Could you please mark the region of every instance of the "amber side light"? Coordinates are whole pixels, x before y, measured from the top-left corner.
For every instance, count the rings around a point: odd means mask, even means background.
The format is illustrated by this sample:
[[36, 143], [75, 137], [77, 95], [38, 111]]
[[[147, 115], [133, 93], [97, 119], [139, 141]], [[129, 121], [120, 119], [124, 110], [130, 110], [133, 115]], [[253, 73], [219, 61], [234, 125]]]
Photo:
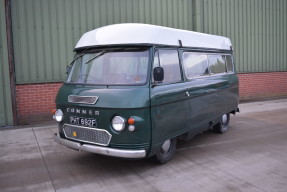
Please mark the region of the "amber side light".
[[135, 122], [134, 118], [130, 117], [128, 120], [128, 124], [133, 125]]
[[53, 115], [56, 113], [56, 109], [52, 109], [51, 112]]

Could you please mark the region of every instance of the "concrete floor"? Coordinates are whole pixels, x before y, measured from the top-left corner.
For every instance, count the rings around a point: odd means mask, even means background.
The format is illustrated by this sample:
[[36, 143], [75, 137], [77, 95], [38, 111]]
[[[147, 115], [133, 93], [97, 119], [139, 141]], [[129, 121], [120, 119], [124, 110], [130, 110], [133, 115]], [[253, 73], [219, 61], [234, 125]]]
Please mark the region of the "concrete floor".
[[205, 191], [219, 192], [228, 191], [253, 191], [264, 192], [287, 191], [287, 99], [279, 99], [260, 102], [246, 103], [240, 105], [241, 113], [231, 117], [231, 126], [229, 131], [223, 135], [207, 132], [196, 137], [188, 142], [179, 142], [174, 159], [165, 165], [157, 165], [145, 160], [126, 160], [95, 155], [91, 153], [74, 151], [58, 144], [52, 140], [52, 135], [56, 130], [55, 125], [23, 128], [24, 129], [8, 129], [0, 131], [0, 191], [33, 191], [37, 192], [48, 191], [70, 192], [77, 191], [85, 192], [90, 191], [104, 192], [109, 191], [178, 191], [194, 191], [198, 192]]

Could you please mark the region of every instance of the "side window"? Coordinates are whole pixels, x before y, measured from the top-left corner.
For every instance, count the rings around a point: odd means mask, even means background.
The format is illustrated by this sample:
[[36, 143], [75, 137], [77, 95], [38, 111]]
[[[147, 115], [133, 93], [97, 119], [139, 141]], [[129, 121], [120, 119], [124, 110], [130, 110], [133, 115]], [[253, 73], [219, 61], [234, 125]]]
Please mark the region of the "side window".
[[215, 55], [208, 55], [208, 59], [209, 67], [211, 74], [213, 74], [226, 73], [225, 56], [226, 55], [219, 55], [213, 54]]
[[189, 79], [198, 77], [205, 76], [209, 75], [208, 64], [207, 60], [207, 56], [206, 54], [194, 53], [188, 52], [184, 52], [183, 55], [183, 63], [185, 71], [186, 77]]
[[227, 71], [230, 73], [234, 72], [233, 64], [232, 60], [232, 56], [230, 55], [226, 55], [226, 59]]
[[172, 83], [181, 81], [181, 75], [179, 63], [178, 52], [177, 50], [157, 50], [155, 53], [154, 64], [154, 68], [159, 66], [163, 68], [164, 70], [164, 78], [162, 82], [163, 83]]

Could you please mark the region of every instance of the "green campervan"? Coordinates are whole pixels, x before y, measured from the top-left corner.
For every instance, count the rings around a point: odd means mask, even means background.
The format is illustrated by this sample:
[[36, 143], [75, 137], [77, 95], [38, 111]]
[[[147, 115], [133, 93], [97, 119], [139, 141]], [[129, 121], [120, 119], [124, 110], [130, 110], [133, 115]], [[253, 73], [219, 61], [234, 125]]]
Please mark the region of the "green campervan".
[[160, 163], [164, 163], [171, 159], [175, 152], [177, 139], [188, 140], [197, 134], [212, 128], [220, 133], [224, 133], [229, 127], [230, 114], [235, 114], [238, 110], [238, 80], [234, 66], [232, 45], [229, 39], [224, 37], [145, 24], [117, 24], [96, 29], [84, 34], [78, 42], [74, 50], [75, 54], [73, 61], [67, 68], [68, 77], [58, 92], [56, 99], [56, 109], [53, 118], [60, 123], [58, 131], [54, 136], [54, 140], [58, 143], [73, 149], [104, 155], [125, 158], [153, 158]]

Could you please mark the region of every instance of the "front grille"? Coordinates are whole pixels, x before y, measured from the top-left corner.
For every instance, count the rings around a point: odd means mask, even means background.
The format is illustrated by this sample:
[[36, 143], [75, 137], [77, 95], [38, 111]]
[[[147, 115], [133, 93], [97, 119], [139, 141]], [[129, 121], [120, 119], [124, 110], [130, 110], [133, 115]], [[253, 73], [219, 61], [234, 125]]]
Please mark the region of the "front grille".
[[108, 131], [94, 128], [91, 128], [73, 125], [65, 124], [63, 127], [63, 129], [64, 133], [67, 138], [71, 139], [88, 143], [96, 144], [104, 146], [110, 145], [109, 144], [112, 136]]

